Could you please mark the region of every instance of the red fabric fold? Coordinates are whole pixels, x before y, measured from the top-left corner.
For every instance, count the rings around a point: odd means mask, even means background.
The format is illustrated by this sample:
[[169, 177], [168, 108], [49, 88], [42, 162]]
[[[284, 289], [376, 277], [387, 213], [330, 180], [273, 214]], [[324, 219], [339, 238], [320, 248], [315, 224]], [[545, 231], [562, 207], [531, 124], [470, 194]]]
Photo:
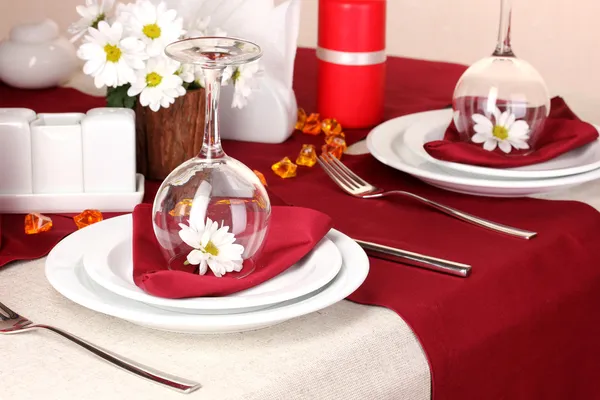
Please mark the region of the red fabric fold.
[[331, 228], [332, 222], [328, 216], [320, 212], [306, 208], [288, 207], [272, 207], [271, 221], [263, 249], [256, 263], [256, 269], [247, 276], [240, 279], [234, 274], [227, 274], [219, 278], [209, 273], [203, 276], [185, 271], [168, 269], [152, 228], [152, 206], [143, 204], [136, 207], [133, 213], [133, 276], [135, 284], [152, 295], [168, 298], [179, 298], [213, 296], [223, 296], [254, 287], [276, 276], [299, 261], [312, 250]]
[[562, 98], [556, 97], [551, 100], [551, 110], [538, 140], [537, 149], [528, 155], [507, 155], [497, 148], [493, 151], [484, 150], [481, 144], [462, 142], [453, 121], [445, 132], [443, 140], [433, 141], [425, 144], [424, 149], [434, 158], [445, 161], [495, 168], [513, 168], [545, 162], [565, 153], [597, 140], [599, 135], [597, 129], [592, 125], [582, 121], [573, 113]]

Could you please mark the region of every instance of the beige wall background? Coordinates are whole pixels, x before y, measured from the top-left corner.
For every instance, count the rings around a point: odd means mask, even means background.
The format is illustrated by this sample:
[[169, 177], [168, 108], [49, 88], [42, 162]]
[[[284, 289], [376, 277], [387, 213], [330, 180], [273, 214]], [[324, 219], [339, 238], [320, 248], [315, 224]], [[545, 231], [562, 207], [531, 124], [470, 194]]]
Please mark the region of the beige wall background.
[[[581, 117], [600, 124], [600, 25], [597, 20], [600, 13], [600, 0], [513, 0], [513, 48], [516, 54], [536, 67], [544, 77], [552, 94], [563, 96]], [[497, 32], [499, 9], [499, 0], [388, 0], [387, 49], [389, 54], [407, 57], [446, 61], [469, 64], [491, 53], [494, 49]], [[76, 17], [74, 7], [85, 0], [0, 0], [0, 37], [5, 37], [11, 26], [17, 23], [28, 22], [47, 17], [54, 19], [65, 29]], [[299, 45], [311, 47], [317, 46], [317, 32], [318, 0], [302, 0], [302, 20]]]

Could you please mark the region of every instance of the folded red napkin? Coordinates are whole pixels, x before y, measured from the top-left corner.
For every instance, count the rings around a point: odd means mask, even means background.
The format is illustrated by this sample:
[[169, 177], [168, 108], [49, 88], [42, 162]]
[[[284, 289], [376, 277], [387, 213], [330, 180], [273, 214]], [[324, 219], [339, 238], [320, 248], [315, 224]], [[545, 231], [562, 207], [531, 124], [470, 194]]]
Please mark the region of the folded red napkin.
[[133, 213], [133, 277], [136, 285], [148, 293], [156, 296], [168, 298], [179, 298], [209, 296], [223, 296], [253, 287], [276, 276], [294, 264], [311, 251], [332, 227], [332, 221], [327, 215], [311, 209], [296, 207], [272, 207], [271, 219], [265, 244], [257, 262], [257, 269], [244, 278], [238, 279], [231, 273], [219, 278], [209, 273], [203, 276], [182, 271], [168, 269], [153, 231], [152, 222], [152, 205], [142, 204], [136, 207]]
[[595, 127], [580, 120], [569, 108], [563, 99], [555, 96], [551, 101], [551, 111], [545, 123], [543, 131], [540, 135], [536, 150], [530, 154], [521, 156], [514, 156], [506, 155], [498, 149], [491, 151], [484, 150], [480, 144], [470, 143], [461, 141], [455, 126], [452, 122], [446, 132], [443, 140], [429, 142], [424, 145], [425, 150], [433, 157], [440, 160], [496, 168], [511, 168], [535, 164], [547, 161], [562, 154], [592, 142], [598, 138], [598, 132]]

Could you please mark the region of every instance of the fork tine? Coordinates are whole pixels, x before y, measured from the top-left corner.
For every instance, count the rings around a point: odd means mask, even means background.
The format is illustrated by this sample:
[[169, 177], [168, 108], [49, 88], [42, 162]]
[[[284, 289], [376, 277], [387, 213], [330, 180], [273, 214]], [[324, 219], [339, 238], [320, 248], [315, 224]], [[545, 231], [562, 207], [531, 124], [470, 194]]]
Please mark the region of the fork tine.
[[[9, 308], [0, 302], [0, 309], [4, 310], [7, 314], [10, 319], [17, 318], [18, 318], [18, 315]], [[0, 315], [1, 316], [2, 316], [1, 312]]]
[[322, 155], [317, 160], [327, 175], [343, 190], [352, 195], [353, 188], [348, 185], [345, 181], [338, 177], [338, 175], [336, 172], [326, 160]]
[[359, 182], [350, 174], [346, 173], [343, 169], [338, 166], [342, 165], [335, 156], [329, 153], [326, 157], [331, 167], [336, 171], [338, 175], [344, 177], [345, 181], [351, 183], [349, 184], [355, 188], [353, 189], [362, 189], [364, 185]]
[[356, 181], [360, 184], [364, 186], [372, 186], [372, 185], [365, 181], [354, 172], [347, 167], [339, 160], [335, 157], [330, 155], [330, 159], [331, 158], [333, 163], [350, 177]]
[[342, 179], [353, 189], [360, 189], [361, 185], [359, 184], [337, 167], [332, 160], [336, 157], [330, 154], [327, 154], [322, 156], [328, 164], [330, 168], [336, 175]]

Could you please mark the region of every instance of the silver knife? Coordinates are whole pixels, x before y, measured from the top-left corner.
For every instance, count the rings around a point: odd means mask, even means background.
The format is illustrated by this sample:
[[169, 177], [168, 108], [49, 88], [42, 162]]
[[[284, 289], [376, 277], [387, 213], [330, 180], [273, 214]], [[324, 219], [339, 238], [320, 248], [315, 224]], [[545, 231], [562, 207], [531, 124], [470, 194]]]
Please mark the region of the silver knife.
[[472, 266], [460, 263], [437, 258], [423, 255], [416, 253], [383, 245], [370, 242], [352, 239], [357, 243], [368, 253], [375, 257], [384, 258], [393, 261], [400, 262], [433, 271], [447, 274], [464, 278], [469, 277]]

